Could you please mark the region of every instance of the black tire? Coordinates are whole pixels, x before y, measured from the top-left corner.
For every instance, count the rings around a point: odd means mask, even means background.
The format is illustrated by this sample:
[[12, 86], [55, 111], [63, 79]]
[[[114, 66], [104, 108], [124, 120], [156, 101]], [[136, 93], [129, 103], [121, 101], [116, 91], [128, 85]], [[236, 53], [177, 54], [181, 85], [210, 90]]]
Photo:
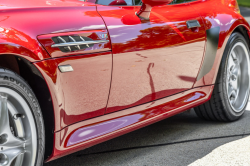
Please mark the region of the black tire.
[[36, 127], [37, 134], [36, 139], [37, 137], [37, 151], [36, 155], [35, 166], [42, 166], [43, 164], [44, 155], [45, 147], [45, 130], [43, 118], [41, 110], [37, 99], [35, 95], [30, 87], [25, 81], [24, 79], [14, 72], [7, 69], [0, 68], [0, 87], [8, 88], [16, 92], [25, 100], [29, 107], [32, 112], [31, 113], [34, 119]]
[[[246, 46], [249, 56], [249, 48], [247, 43], [245, 39], [240, 33], [236, 32], [231, 35], [225, 49], [221, 62], [214, 88], [211, 98], [209, 101], [201, 105], [194, 108], [195, 111], [198, 117], [203, 118], [201, 119], [216, 121], [229, 122], [238, 120], [244, 113], [247, 105], [247, 103], [245, 104], [243, 109], [239, 111], [233, 111], [235, 110], [231, 107], [227, 94], [226, 84], [227, 76], [227, 65], [229, 56], [234, 45], [239, 42], [241, 42]], [[249, 92], [247, 95], [247, 102], [249, 98]]]

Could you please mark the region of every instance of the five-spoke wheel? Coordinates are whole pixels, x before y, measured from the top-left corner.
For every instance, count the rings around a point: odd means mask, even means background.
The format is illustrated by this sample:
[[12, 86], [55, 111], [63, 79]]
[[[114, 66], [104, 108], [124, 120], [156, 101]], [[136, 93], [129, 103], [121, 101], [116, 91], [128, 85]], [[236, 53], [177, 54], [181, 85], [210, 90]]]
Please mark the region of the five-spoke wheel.
[[230, 54], [229, 54], [227, 66], [227, 89], [228, 99], [233, 110], [237, 112], [240, 112], [244, 107], [248, 101], [249, 85], [249, 54], [247, 49], [243, 42], [237, 42], [232, 49]]
[[5, 69], [0, 69], [0, 166], [38, 166], [42, 165], [43, 160], [44, 148], [44, 129], [42, 116], [38, 102], [34, 94], [30, 88], [24, 80], [15, 73]]

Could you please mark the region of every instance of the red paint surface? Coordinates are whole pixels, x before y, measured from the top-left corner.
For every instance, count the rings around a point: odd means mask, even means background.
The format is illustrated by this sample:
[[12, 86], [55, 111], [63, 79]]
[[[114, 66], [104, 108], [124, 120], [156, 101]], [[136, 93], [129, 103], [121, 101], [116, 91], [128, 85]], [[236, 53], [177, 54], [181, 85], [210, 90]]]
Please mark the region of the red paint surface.
[[[37, 40], [37, 36], [46, 34], [68, 32], [76, 31], [101, 30], [106, 30], [105, 25], [102, 19], [96, 10], [95, 4], [75, 0], [65, 1], [61, 1], [25, 0], [27, 1], [21, 0], [22, 1], [16, 0], [11, 1], [5, 0], [1, 0], [0, 5], [0, 54], [13, 54], [21, 56], [27, 59], [32, 62], [50, 58], [50, 57], [41, 45]], [[91, 15], [87, 14], [91, 12]]]
[[[54, 105], [56, 127], [56, 131], [61, 129], [69, 125], [80, 121], [98, 116], [103, 115], [105, 111], [107, 103], [110, 85], [111, 78], [112, 60], [112, 55], [109, 51], [104, 53], [100, 53], [74, 56], [52, 59], [40, 62], [35, 63], [35, 65], [42, 73], [47, 82], [48, 86], [51, 91], [52, 98]], [[58, 68], [59, 65], [66, 65], [70, 64], [75, 71], [71, 72], [61, 73]]]
[[154, 6], [162, 6], [170, 4], [173, 0], [142, 0], [142, 4], [139, 11], [135, 13], [137, 14], [136, 15], [142, 20], [146, 20], [144, 19], [148, 20], [150, 19], [150, 15], [151, 11]]
[[[217, 74], [222, 56], [228, 40], [230, 36], [235, 29], [236, 28], [241, 25], [242, 26], [249, 30], [250, 30], [249, 25], [245, 19], [236, 11], [230, 6], [229, 5], [230, 0], [219, 0], [215, 2], [214, 0], [206, 1], [198, 0], [200, 1], [192, 2], [190, 3], [193, 8], [196, 12], [199, 12], [203, 20], [207, 30], [208, 29], [209, 29], [220, 26], [220, 32], [218, 48], [216, 56], [212, 70], [201, 79], [197, 81], [194, 85], [194, 87], [198, 87], [201, 86], [214, 84], [216, 79]], [[207, 6], [209, 6], [209, 10], [207, 10]]]
[[[205, 102], [210, 99], [210, 95], [213, 89], [213, 86], [203, 87], [194, 89], [177, 94], [170, 97], [159, 100], [128, 109], [121, 111], [109, 114], [89, 120], [84, 121], [67, 127], [60, 131], [55, 133], [55, 148], [52, 156], [46, 161], [50, 161], [55, 159], [69, 154], [94, 145], [101, 142], [108, 140], [121, 135], [135, 130], [142, 127], [156, 122], [179, 113], [183, 111], [196, 106], [200, 104]], [[104, 125], [110, 122], [118, 121], [121, 120], [127, 119], [127, 121], [132, 121], [131, 124], [128, 122], [129, 126], [123, 126], [119, 127], [119, 124], [113, 128], [118, 127], [114, 130], [110, 130], [110, 132], [104, 133], [105, 129], [103, 130], [103, 134], [84, 141], [75, 145], [67, 146], [67, 143], [70, 138], [77, 130], [92, 127], [92, 129], [96, 126], [100, 125]]]
[[[134, 14], [141, 8], [137, 6], [109, 6], [95, 5], [93, 0], [86, 2], [75, 0], [52, 0], [48, 1], [42, 0], [0, 0], [0, 54], [13, 54], [27, 59], [37, 67], [45, 79], [49, 88], [53, 102], [55, 118], [55, 127], [54, 150], [48, 161], [55, 159], [145, 126], [181, 112], [209, 100], [213, 87], [204, 85], [214, 85], [222, 55], [229, 37], [235, 28], [241, 25], [248, 29], [248, 35], [250, 27], [243, 17], [239, 14], [234, 6], [229, 6], [231, 0], [201, 0], [184, 4], [157, 7], [153, 7], [150, 16], [150, 21], [142, 21]], [[92, 52], [100, 51], [104, 48], [112, 51], [91, 54], [85, 50], [67, 54], [61, 53], [57, 54], [48, 47], [52, 44], [49, 37], [62, 33], [67, 34], [90, 33], [95, 34], [108, 32], [111, 45], [101, 46]], [[144, 115], [136, 121], [124, 127], [97, 136], [67, 147], [68, 140], [75, 137], [74, 133], [87, 127], [109, 122], [116, 119], [129, 117], [133, 115]], [[203, 62], [206, 37], [204, 31], [211, 28], [221, 26], [218, 49], [212, 70], [200, 80], [196, 82], [196, 77]], [[185, 21], [193, 19], [198, 19], [202, 27], [198, 29], [187, 29]], [[57, 66], [69, 64], [74, 68], [74, 72], [60, 73]], [[184, 102], [193, 97], [195, 93], [205, 93], [202, 97], [189, 102]], [[46, 38], [41, 39], [42, 46], [38, 40], [37, 36]], [[192, 89], [194, 87], [201, 87]]]
[[[186, 90], [192, 88], [198, 73], [203, 56], [205, 41], [205, 28], [199, 14], [192, 9], [188, 4], [181, 4], [179, 5], [172, 5], [153, 8], [150, 17], [150, 22], [141, 22], [139, 18], [134, 14], [140, 7], [134, 7], [97, 6], [98, 11], [104, 19], [107, 26], [112, 44], [113, 58], [113, 70], [111, 90], [107, 109], [106, 113], [117, 111], [155, 100]], [[197, 29], [188, 29], [186, 25], [186, 21], [195, 19], [199, 20], [201, 27]], [[184, 11], [179, 13], [175, 11]]]

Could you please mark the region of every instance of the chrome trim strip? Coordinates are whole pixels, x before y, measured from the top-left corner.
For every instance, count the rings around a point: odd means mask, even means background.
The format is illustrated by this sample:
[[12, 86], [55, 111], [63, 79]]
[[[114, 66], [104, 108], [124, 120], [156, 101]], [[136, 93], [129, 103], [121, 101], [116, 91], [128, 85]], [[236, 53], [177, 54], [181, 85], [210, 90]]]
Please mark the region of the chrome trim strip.
[[[80, 38], [82, 41], [85, 41], [81, 35]], [[86, 44], [87, 47], [90, 47], [88, 46], [90, 45]]]
[[[68, 38], [74, 42], [76, 42], [76, 41], [72, 36], [68, 36], [70, 37]], [[78, 45], [74, 46], [79, 49], [77, 50], [80, 50], [80, 46]]]
[[[57, 38], [63, 42], [63, 43], [67, 43], [62, 37], [58, 36]], [[68, 45], [67, 47], [69, 50], [70, 52], [71, 50], [71, 49]]]
[[60, 43], [51, 45], [51, 47], [65, 47], [70, 46], [83, 45], [96, 44], [109, 42], [109, 40], [97, 40], [93, 41], [84, 41], [72, 42]]

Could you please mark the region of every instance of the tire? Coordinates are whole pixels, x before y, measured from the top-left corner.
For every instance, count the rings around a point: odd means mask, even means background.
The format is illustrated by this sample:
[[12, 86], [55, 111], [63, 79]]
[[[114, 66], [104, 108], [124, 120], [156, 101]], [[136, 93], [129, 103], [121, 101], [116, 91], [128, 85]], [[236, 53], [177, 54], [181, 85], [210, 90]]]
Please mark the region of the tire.
[[[44, 124], [40, 107], [38, 101], [35, 96], [32, 90], [26, 82], [17, 74], [11, 71], [6, 69], [0, 68], [0, 165], [10, 165], [15, 163], [21, 166], [39, 166], [43, 165], [44, 152], [45, 148], [45, 131]], [[15, 151], [16, 156], [13, 155]]]
[[214, 88], [212, 95], [210, 100], [203, 104], [194, 108], [195, 111], [198, 117], [207, 120], [227, 122], [235, 121], [239, 119], [244, 113], [249, 99], [249, 89], [250, 85], [249, 68], [249, 50], [248, 45], [244, 37], [240, 33], [236, 32], [231, 35], [225, 49], [221, 62]]

